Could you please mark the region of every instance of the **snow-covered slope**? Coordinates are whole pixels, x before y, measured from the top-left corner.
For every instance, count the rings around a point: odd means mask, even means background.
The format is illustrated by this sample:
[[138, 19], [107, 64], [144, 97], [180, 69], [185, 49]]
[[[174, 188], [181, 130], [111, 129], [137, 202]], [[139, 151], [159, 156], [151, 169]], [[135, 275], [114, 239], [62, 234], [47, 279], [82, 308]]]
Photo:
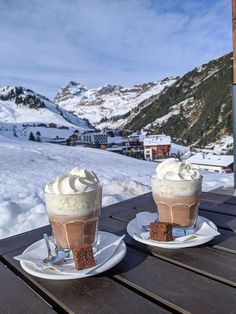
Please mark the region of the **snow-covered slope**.
[[85, 85], [75, 82], [71, 82], [66, 86], [60, 89], [55, 98], [55, 102], [61, 107], [76, 114], [77, 116], [88, 119], [91, 123], [101, 129], [108, 127], [115, 128], [120, 127], [130, 119], [142, 108], [158, 98], [159, 94], [163, 91], [165, 87], [172, 85], [176, 80], [176, 78], [168, 78], [157, 82], [152, 82], [140, 85], [136, 85], [130, 88], [126, 88], [121, 86], [113, 85], [108, 84], [102, 87], [95, 89], [88, 89]]
[[[33, 131], [47, 134], [50, 138], [50, 133], [54, 136], [59, 136], [63, 133], [69, 133], [65, 131], [65, 129], [69, 130], [71, 135], [75, 130], [82, 132], [86, 129], [92, 128], [91, 127], [88, 122], [61, 108], [53, 103], [48, 99], [28, 89], [21, 87], [7, 87], [0, 88], [0, 134], [10, 136], [27, 137], [29, 132]], [[47, 127], [51, 125], [53, 127], [53, 131]], [[59, 130], [56, 135], [55, 134], [55, 129]], [[41, 129], [34, 129], [39, 127]], [[65, 128], [62, 132], [63, 126]]]
[[[97, 149], [87, 148], [78, 146], [74, 147], [64, 146], [11, 139], [0, 136], [0, 154], [1, 158], [0, 167], [0, 238], [6, 237], [48, 224], [48, 221], [44, 202], [43, 191], [45, 184], [50, 180], [68, 171], [77, 166], [94, 170], [99, 177], [103, 186], [103, 206], [116, 202], [150, 191], [150, 175], [155, 172], [156, 163], [148, 162]], [[233, 174], [224, 174], [208, 173], [206, 170], [203, 174], [204, 179], [203, 184], [203, 190], [206, 191], [222, 186], [233, 186]]]
[[[212, 61], [192, 70], [181, 77], [161, 94], [159, 98], [143, 108], [131, 119], [125, 124], [124, 129], [134, 132], [144, 130], [152, 134], [159, 134], [164, 133], [168, 134], [175, 143], [200, 147], [204, 147], [210, 144], [217, 144], [217, 140], [221, 142], [223, 137], [232, 135], [232, 91], [231, 87], [232, 81], [232, 52]], [[231, 150], [230, 145], [227, 149]]]
[[8, 123], [21, 123], [34, 122], [55, 123], [59, 125], [63, 125], [67, 126], [76, 125], [82, 128], [88, 128], [88, 123], [84, 120], [61, 108], [55, 104], [45, 97], [36, 93], [31, 90], [21, 87], [12, 87], [8, 86], [0, 88], [0, 121]]

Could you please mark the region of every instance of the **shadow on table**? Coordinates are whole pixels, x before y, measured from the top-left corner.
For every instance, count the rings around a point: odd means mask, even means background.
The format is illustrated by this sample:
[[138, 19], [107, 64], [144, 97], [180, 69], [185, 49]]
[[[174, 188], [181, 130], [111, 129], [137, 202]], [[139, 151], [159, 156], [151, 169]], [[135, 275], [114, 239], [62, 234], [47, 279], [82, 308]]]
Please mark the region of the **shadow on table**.
[[229, 230], [219, 229], [218, 230], [220, 233], [220, 235], [214, 238], [208, 245], [211, 246], [220, 246], [224, 248], [228, 248], [232, 249], [236, 251], [236, 233]]
[[136, 268], [137, 267], [144, 262], [144, 260], [149, 256], [142, 252], [129, 247], [127, 247], [127, 252], [123, 260], [109, 272], [114, 276], [115, 275], [119, 275], [123, 273], [126, 273], [132, 269]]

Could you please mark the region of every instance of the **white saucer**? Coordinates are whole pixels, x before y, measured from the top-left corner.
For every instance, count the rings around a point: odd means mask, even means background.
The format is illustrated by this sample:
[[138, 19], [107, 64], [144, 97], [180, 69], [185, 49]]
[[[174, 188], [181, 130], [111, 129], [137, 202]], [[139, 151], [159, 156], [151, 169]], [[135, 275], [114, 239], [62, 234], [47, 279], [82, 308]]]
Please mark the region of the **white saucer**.
[[[83, 271], [79, 271], [74, 268], [72, 272], [68, 273], [58, 272], [52, 269], [47, 268], [42, 270], [37, 269], [32, 263], [25, 261], [19, 261], [23, 269], [30, 274], [37, 277], [46, 279], [59, 280], [75, 279], [87, 277], [99, 274], [108, 270], [118, 264], [122, 260], [126, 253], [126, 245], [123, 239], [119, 246], [113, 255], [105, 263], [98, 267], [94, 266], [94, 270], [92, 269], [85, 275]], [[98, 233], [98, 237], [100, 237], [100, 242], [109, 240], [110, 241], [116, 241], [119, 237], [111, 233], [100, 231]], [[24, 252], [25, 253], [30, 252], [28, 251], [34, 250], [41, 247], [44, 241], [45, 240], [41, 239], [28, 247]], [[46, 256], [42, 253], [42, 258]]]
[[[197, 237], [189, 240], [185, 242], [174, 242], [176, 241], [165, 242], [155, 241], [150, 239], [144, 240], [140, 235], [141, 230], [139, 229], [136, 218], [129, 222], [129, 223], [127, 227], [127, 231], [130, 236], [137, 241], [151, 246], [165, 248], [172, 249], [176, 249], [190, 247], [197, 246], [208, 242], [212, 240], [215, 236], [210, 235], [212, 236]], [[215, 224], [211, 221], [204, 217], [198, 216], [197, 225], [197, 231], [203, 222], [205, 222], [209, 225], [215, 230], [217, 231], [217, 228]]]

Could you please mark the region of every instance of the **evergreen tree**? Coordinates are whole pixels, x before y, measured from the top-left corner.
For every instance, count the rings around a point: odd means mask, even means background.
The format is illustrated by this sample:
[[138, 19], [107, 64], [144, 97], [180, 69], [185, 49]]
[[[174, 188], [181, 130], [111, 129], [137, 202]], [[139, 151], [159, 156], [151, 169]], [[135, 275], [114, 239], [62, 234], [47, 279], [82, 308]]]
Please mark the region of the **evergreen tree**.
[[31, 131], [28, 139], [28, 140], [35, 141], [35, 138], [33, 133]]
[[36, 133], [36, 140], [37, 142], [41, 142], [41, 134], [38, 130]]

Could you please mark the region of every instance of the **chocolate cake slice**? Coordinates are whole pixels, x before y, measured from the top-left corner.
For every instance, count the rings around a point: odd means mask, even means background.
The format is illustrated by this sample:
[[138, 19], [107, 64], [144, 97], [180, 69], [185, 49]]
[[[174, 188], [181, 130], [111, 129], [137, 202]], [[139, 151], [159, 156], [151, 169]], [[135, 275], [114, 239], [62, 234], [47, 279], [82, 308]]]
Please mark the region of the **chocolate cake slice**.
[[96, 266], [96, 262], [93, 253], [92, 246], [91, 244], [87, 244], [85, 243], [78, 248], [72, 249], [74, 259], [75, 267], [78, 270], [86, 269], [92, 267]]
[[160, 241], [165, 241], [163, 242], [169, 241], [173, 241], [172, 232], [172, 226], [170, 223], [160, 222], [153, 222], [151, 223], [150, 224], [150, 238], [151, 240]]

